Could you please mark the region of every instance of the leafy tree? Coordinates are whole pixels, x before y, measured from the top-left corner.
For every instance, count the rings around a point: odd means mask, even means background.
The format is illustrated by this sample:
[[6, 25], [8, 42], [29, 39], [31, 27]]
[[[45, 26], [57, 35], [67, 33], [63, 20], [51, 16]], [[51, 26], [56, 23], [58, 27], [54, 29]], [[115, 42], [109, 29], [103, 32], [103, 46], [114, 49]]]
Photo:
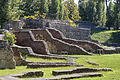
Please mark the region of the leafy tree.
[[79, 13], [83, 21], [89, 21], [94, 23], [101, 27], [103, 27], [105, 25], [106, 21], [106, 16], [105, 7], [104, 0], [79, 0]]
[[16, 42], [15, 38], [16, 40], [16, 38], [14, 34], [12, 33], [7, 32], [3, 32], [3, 34], [6, 36], [4, 38], [6, 41], [7, 39], [10, 45], [11, 46], [15, 44]]
[[107, 13], [107, 17], [106, 28], [107, 26], [109, 30], [111, 29], [109, 28], [114, 26], [114, 5], [112, 1], [113, 0], [111, 0], [108, 7]]
[[70, 18], [68, 19], [75, 21], [79, 21], [80, 19], [79, 12], [77, 6], [78, 5], [74, 3], [74, 0], [68, 0], [64, 2], [65, 10], [67, 11], [64, 11], [68, 14], [65, 14], [66, 19], [68, 17]]
[[8, 3], [8, 8], [7, 17], [8, 21], [18, 20], [23, 12], [22, 10], [19, 10], [19, 6], [21, 3], [21, 1], [19, 0], [9, 0]]
[[100, 27], [101, 27], [105, 26], [106, 20], [106, 16], [105, 7], [104, 0], [99, 0], [97, 4], [97, 8], [96, 6], [97, 12], [97, 20], [96, 24]]
[[87, 18], [88, 14], [86, 9], [87, 9], [88, 4], [88, 0], [79, 0], [79, 15], [80, 15], [82, 20], [85, 21], [89, 20]]
[[64, 15], [64, 9], [63, 0], [60, 0], [60, 8], [59, 19], [63, 19]]
[[2, 26], [4, 22], [8, 21], [7, 20], [7, 16], [8, 8], [8, 0], [0, 0], [0, 25]]
[[[49, 14], [51, 17], [51, 18], [58, 19], [59, 19], [60, 7], [60, 1], [58, 0], [51, 0], [50, 6], [49, 9]], [[52, 16], [52, 15], [53, 15], [54, 16]]]
[[34, 0], [33, 3], [35, 9], [33, 10], [35, 11], [39, 11], [41, 13], [39, 14], [48, 13], [48, 9], [49, 11], [48, 6], [48, 0]]
[[[34, 2], [34, 0], [24, 0], [22, 1], [22, 5], [20, 5], [20, 9], [24, 11], [23, 16], [22, 14], [22, 18], [24, 16], [29, 16], [33, 14], [35, 10], [36, 5], [35, 7]], [[38, 0], [35, 0], [36, 1]]]
[[21, 1], [19, 0], [0, 0], [0, 25], [3, 25], [4, 22], [9, 21], [10, 23], [10, 21], [19, 19], [19, 18], [22, 13], [21, 9], [20, 11], [19, 9], [19, 5]]
[[120, 26], [120, 0], [116, 0], [115, 3], [114, 12], [114, 16], [115, 22], [114, 20], [115, 29], [118, 30]]

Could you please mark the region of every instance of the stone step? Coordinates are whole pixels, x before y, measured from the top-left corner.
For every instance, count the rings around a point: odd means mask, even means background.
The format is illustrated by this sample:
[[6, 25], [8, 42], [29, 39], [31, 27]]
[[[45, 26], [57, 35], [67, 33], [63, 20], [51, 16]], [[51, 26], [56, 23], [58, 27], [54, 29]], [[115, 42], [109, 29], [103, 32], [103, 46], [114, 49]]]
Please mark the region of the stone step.
[[35, 62], [33, 63], [29, 63], [27, 64], [27, 68], [37, 68], [50, 67], [60, 67], [73, 66], [83, 66], [83, 65], [76, 63], [71, 63], [57, 62]]
[[100, 73], [81, 73], [77, 74], [65, 75], [58, 76], [49, 78], [39, 78], [27, 79], [30, 80], [57, 80], [66, 79], [64, 80], [69, 79], [79, 78], [88, 77], [99, 77], [104, 76]]
[[76, 67], [78, 68], [74, 68], [66, 70], [57, 70], [52, 72], [52, 73], [54, 76], [59, 75], [69, 74], [78, 73], [83, 73], [90, 72], [103, 71], [112, 71], [112, 69], [108, 68], [95, 68], [81, 67]]
[[86, 58], [86, 62], [89, 64], [96, 65], [98, 66], [99, 64], [89, 61], [89, 58]]
[[37, 77], [42, 77], [44, 73], [41, 71], [28, 71], [18, 74], [13, 74], [9, 76], [15, 77], [24, 78]]

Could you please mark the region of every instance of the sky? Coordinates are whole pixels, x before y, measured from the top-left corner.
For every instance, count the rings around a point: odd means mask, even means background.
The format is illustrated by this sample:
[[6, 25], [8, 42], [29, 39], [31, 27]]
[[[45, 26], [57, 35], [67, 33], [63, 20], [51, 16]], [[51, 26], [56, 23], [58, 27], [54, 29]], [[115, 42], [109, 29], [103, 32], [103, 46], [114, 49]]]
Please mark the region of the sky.
[[74, 0], [76, 4], [78, 4], [78, 0]]

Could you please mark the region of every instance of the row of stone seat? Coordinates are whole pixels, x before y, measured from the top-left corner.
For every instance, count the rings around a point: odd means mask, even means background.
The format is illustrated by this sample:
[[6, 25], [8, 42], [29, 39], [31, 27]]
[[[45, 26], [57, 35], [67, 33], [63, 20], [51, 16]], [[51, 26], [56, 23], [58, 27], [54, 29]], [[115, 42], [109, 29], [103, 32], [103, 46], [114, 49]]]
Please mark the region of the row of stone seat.
[[39, 78], [27, 79], [30, 80], [60, 80], [65, 79], [63, 80], [76, 78], [90, 77], [99, 77], [104, 76], [100, 73], [78, 73], [80, 74], [76, 74], [66, 75], [62, 75], [54, 77], [48, 78]]
[[27, 64], [27, 68], [37, 68], [50, 67], [60, 67], [73, 66], [83, 66], [83, 65], [76, 63], [71, 63], [57, 62], [35, 62], [33, 63], [29, 63]]
[[71, 74], [78, 73], [82, 73], [91, 72], [104, 71], [112, 71], [112, 69], [108, 68], [95, 68], [81, 67], [76, 67], [78, 68], [74, 68], [67, 70], [61, 70], [53, 71], [52, 74], [56, 76], [57, 75]]

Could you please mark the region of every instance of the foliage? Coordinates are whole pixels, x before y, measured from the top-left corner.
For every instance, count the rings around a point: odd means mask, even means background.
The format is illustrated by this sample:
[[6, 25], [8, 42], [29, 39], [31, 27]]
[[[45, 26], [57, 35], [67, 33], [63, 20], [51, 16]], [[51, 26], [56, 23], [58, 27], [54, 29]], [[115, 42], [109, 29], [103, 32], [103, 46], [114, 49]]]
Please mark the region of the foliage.
[[22, 15], [22, 17], [27, 16], [29, 16], [33, 14], [35, 10], [35, 5], [34, 7], [33, 3], [34, 5], [33, 0], [23, 0], [22, 4], [20, 6], [20, 10], [23, 10], [24, 11]]
[[12, 33], [7, 32], [3, 32], [4, 36], [5, 35], [4, 39], [7, 40], [8, 40], [10, 46], [11, 44], [11, 46], [14, 45], [16, 42], [15, 38], [16, 40], [16, 38], [14, 34]]
[[114, 21], [115, 29], [118, 30], [120, 26], [120, 0], [116, 0], [114, 8]]
[[107, 26], [110, 31], [110, 27], [114, 27], [114, 5], [112, 1], [113, 0], [111, 0], [108, 7], [106, 15], [107, 15], [106, 28]]
[[9, 22], [14, 20], [18, 20], [23, 12], [22, 10], [19, 10], [19, 5], [21, 5], [21, 1], [19, 0], [9, 0], [8, 5], [8, 10], [7, 14], [8, 18], [7, 18]]
[[79, 21], [81, 19], [79, 15], [79, 10], [78, 12], [77, 4], [74, 3], [74, 0], [68, 0], [64, 2], [65, 14], [64, 19], [70, 20], [69, 19], [73, 21]]
[[18, 20], [19, 19], [21, 14], [22, 14], [23, 11], [21, 10], [19, 10], [19, 6], [21, 3], [21, 1], [19, 0], [0, 0], [0, 12], [1, 10], [0, 15], [0, 25], [3, 25], [3, 23], [9, 21], [9, 22], [13, 20]]
[[104, 26], [106, 22], [106, 18], [105, 7], [104, 0], [97, 0], [99, 1], [93, 0], [79, 0], [79, 12], [81, 17], [83, 21], [88, 21], [92, 22], [96, 24], [100, 27], [103, 27]]
[[49, 9], [49, 14], [54, 16], [50, 17], [54, 19], [59, 19], [60, 7], [60, 1], [58, 0], [51, 0], [51, 3]]
[[34, 11], [34, 15], [30, 16], [24, 16], [24, 18], [35, 19], [45, 19], [46, 17], [46, 13], [44, 13], [41, 15], [39, 11]]
[[69, 20], [70, 27], [71, 26], [77, 27], [77, 25], [71, 20]]

